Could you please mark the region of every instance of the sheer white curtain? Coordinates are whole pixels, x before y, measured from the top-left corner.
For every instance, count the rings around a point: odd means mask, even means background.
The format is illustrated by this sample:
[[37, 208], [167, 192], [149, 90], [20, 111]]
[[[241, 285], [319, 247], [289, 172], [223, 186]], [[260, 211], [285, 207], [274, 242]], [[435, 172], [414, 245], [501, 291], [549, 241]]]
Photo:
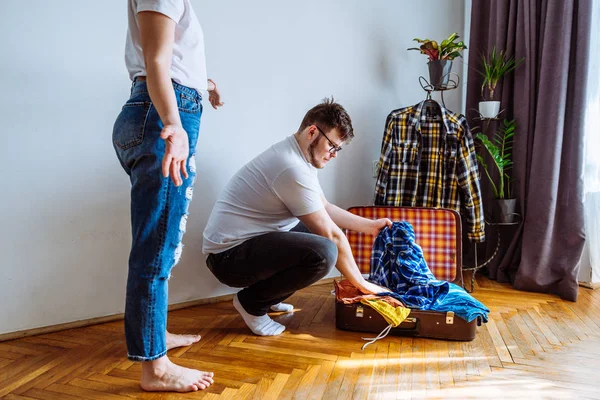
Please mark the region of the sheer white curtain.
[[590, 65], [588, 87], [588, 97], [586, 115], [585, 155], [584, 178], [585, 201], [584, 205], [585, 219], [586, 243], [583, 255], [579, 278], [581, 282], [600, 283], [600, 277], [600, 54], [598, 50], [600, 46], [600, 1], [593, 1], [592, 30], [590, 45]]

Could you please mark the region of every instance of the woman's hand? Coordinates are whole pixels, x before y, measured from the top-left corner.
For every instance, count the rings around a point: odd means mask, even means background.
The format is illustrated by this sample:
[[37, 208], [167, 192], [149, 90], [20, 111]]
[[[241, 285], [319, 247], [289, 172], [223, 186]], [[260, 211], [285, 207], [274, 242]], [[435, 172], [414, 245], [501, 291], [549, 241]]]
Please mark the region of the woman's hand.
[[215, 110], [224, 105], [224, 104], [221, 100], [220, 94], [217, 88], [216, 84], [212, 79], [208, 79], [208, 85], [209, 101]]
[[168, 178], [170, 176], [175, 186], [179, 186], [183, 183], [180, 172], [183, 174], [184, 178], [188, 178], [186, 164], [189, 153], [189, 145], [187, 133], [181, 125], [173, 124], [169, 125], [165, 125], [160, 135], [165, 141], [166, 148], [162, 163], [162, 170], [163, 176]]

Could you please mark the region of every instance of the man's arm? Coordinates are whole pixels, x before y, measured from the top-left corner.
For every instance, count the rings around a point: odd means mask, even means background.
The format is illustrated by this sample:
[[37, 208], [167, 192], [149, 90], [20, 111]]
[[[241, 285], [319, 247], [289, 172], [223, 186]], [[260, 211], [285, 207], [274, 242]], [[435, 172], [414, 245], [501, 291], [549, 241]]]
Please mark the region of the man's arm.
[[378, 286], [367, 281], [363, 278], [353, 257], [349, 243], [346, 237], [342, 231], [334, 222], [328, 213], [324, 208], [307, 215], [298, 217], [311, 232], [329, 239], [335, 243], [338, 249], [338, 257], [336, 267], [350, 282], [362, 292], [366, 294], [386, 292], [390, 290]]
[[376, 236], [386, 225], [391, 227], [392, 221], [386, 218], [374, 220], [361, 217], [351, 213], [335, 205], [330, 203], [321, 195], [326, 212], [337, 226], [341, 228]]

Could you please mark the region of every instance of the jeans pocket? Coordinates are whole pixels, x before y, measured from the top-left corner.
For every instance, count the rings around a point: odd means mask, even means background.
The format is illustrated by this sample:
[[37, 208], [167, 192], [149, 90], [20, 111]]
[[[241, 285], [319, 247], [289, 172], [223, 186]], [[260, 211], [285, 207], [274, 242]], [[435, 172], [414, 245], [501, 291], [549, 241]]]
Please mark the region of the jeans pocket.
[[178, 103], [178, 107], [179, 111], [189, 113], [198, 113], [201, 109], [202, 106], [199, 100], [195, 98], [191, 95], [187, 95], [185, 92], [180, 92]]
[[145, 102], [131, 102], [124, 105], [115, 123], [113, 131], [113, 143], [122, 150], [125, 150], [141, 144], [144, 138], [144, 133], [147, 119], [151, 106], [151, 102], [143, 101]]

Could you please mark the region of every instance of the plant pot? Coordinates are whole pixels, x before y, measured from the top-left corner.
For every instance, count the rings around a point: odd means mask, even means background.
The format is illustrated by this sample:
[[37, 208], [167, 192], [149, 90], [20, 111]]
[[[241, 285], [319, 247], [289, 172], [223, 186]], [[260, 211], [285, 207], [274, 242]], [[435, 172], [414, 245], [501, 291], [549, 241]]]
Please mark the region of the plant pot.
[[450, 78], [450, 74], [452, 67], [452, 60], [436, 60], [432, 61], [429, 61], [428, 64], [430, 80], [430, 84], [436, 89], [442, 89], [447, 86]]
[[495, 222], [500, 223], [513, 223], [515, 220], [516, 211], [517, 199], [494, 199], [495, 208], [494, 213], [494, 218]]
[[500, 101], [483, 101], [479, 103], [479, 111], [481, 118], [496, 118], [499, 113], [500, 109]]

